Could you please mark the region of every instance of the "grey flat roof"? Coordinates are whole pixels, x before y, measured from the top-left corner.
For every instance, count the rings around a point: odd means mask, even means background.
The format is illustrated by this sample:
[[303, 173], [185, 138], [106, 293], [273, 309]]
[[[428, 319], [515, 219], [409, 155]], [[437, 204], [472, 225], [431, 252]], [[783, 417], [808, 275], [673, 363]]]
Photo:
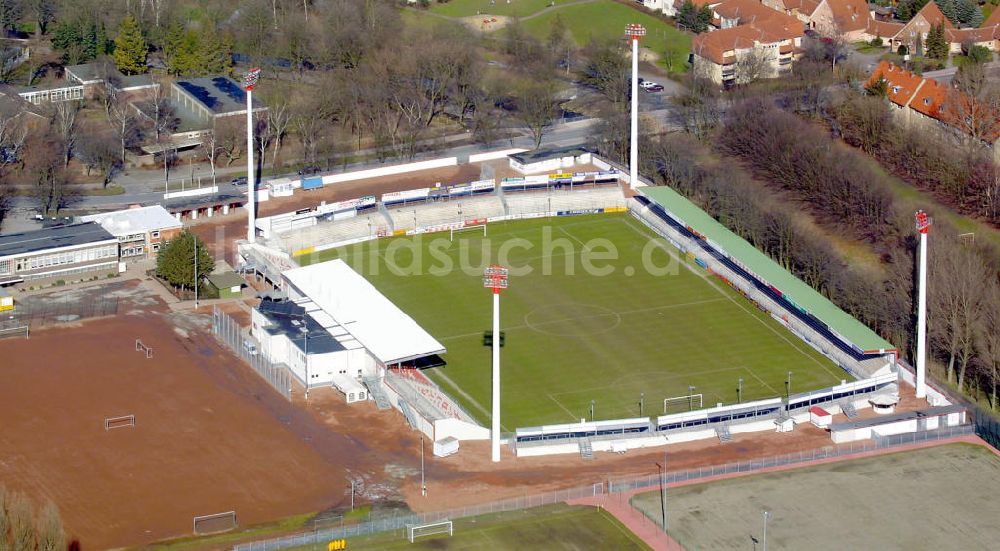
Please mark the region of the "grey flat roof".
[[508, 155], [509, 157], [523, 164], [528, 164], [553, 159], [571, 156], [577, 156], [585, 153], [589, 153], [589, 150], [583, 148], [572, 146], [574, 147], [554, 148], [544, 148], [526, 152]]
[[[176, 81], [174, 85], [189, 94], [215, 114], [224, 114], [246, 110], [246, 93], [240, 84], [230, 77], [224, 76], [210, 76]], [[253, 101], [252, 109], [256, 109], [264, 107], [256, 97]]]
[[[257, 309], [273, 324], [263, 329], [272, 335], [284, 334], [300, 350], [306, 353], [306, 346], [309, 354], [322, 354], [345, 350], [347, 349], [307, 313], [303, 307], [288, 301], [275, 301], [263, 300]], [[304, 322], [306, 331], [302, 330]], [[308, 335], [308, 343], [305, 342]]]
[[95, 222], [84, 223], [54, 227], [13, 234], [0, 235], [0, 257], [24, 254], [62, 247], [77, 246], [106, 241], [117, 241], [117, 239]]
[[227, 182], [217, 184], [220, 189], [219, 193], [170, 199], [164, 202], [164, 207], [170, 212], [175, 212], [228, 204], [237, 204], [244, 205], [247, 201], [247, 196], [241, 192], [233, 185]]
[[831, 424], [830, 429], [832, 431], [874, 427], [896, 422], [922, 418], [940, 416], [965, 411], [967, 407], [957, 404], [953, 405], [929, 408], [887, 415], [879, 416], [862, 420]]

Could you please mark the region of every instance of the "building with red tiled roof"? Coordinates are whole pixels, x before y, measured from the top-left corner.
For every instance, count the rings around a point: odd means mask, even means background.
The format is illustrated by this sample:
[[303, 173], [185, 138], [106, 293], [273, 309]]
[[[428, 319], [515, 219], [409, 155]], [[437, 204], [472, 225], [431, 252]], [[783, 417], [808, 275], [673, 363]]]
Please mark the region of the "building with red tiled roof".
[[[790, 71], [793, 60], [800, 56], [801, 39], [805, 31], [795, 18], [766, 18], [748, 24], [735, 26], [697, 35], [692, 42], [694, 72], [698, 75], [724, 86], [746, 83], [759, 78], [773, 78]], [[750, 56], [759, 56], [761, 64], [749, 63]]]
[[[994, 157], [1000, 159], [1000, 109], [991, 105], [975, 104], [974, 100], [946, 84], [927, 78], [922, 77], [883, 60], [874, 70], [865, 86], [870, 86], [882, 78], [886, 83], [886, 97], [894, 108], [893, 112], [907, 125], [918, 123], [932, 123], [944, 126], [967, 136], [973, 136], [993, 148]], [[978, 124], [965, 119], [976, 118], [986, 122], [970, 130], [969, 124]], [[974, 117], [966, 117], [972, 111], [981, 111]]]
[[873, 17], [865, 0], [822, 0], [813, 13], [808, 24], [819, 33], [831, 37], [842, 37], [846, 40], [851, 41], [860, 40], [868, 27], [868, 23]]

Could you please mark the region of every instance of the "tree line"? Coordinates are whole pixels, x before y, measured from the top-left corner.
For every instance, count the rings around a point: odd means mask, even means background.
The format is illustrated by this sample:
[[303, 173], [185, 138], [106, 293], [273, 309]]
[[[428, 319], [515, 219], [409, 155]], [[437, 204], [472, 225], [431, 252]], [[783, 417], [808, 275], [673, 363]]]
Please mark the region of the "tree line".
[[63, 551], [68, 548], [62, 521], [57, 508], [50, 500], [38, 511], [31, 500], [23, 493], [9, 490], [0, 483], [0, 548], [15, 551]]
[[[701, 135], [693, 132], [667, 134], [643, 145], [646, 169], [704, 208], [708, 213], [899, 348], [905, 356], [911, 356], [915, 342], [915, 236], [912, 213], [903, 210], [891, 190], [887, 175], [860, 154], [833, 140], [826, 129], [776, 106], [775, 97], [733, 100], [715, 128]], [[997, 386], [1000, 380], [1000, 291], [997, 278], [1000, 257], [993, 246], [959, 237], [960, 232], [943, 218], [937, 220], [932, 231], [929, 276], [929, 354], [945, 367], [945, 378], [976, 397], [984, 392], [992, 408], [997, 408]], [[874, 262], [861, 262], [845, 256], [830, 245], [830, 236], [847, 236], [873, 252]], [[851, 132], [861, 132], [864, 127], [858, 124]]]

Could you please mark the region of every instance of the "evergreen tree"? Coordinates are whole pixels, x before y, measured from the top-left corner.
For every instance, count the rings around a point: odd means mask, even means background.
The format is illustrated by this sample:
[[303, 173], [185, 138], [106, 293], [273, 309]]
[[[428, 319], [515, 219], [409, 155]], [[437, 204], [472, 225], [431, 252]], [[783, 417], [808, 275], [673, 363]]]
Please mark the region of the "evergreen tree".
[[129, 14], [122, 21], [118, 34], [115, 39], [115, 45], [113, 57], [118, 70], [127, 75], [144, 73], [147, 69], [146, 62], [148, 47], [136, 20]]
[[195, 73], [203, 75], [225, 73], [232, 64], [232, 44], [227, 35], [223, 35], [217, 32], [207, 32], [200, 35], [198, 41], [198, 52], [197, 57], [199, 64], [195, 69]]
[[935, 0], [935, 2], [943, 14], [953, 23], [958, 23], [957, 9], [956, 7], [955, 0]]
[[96, 35], [97, 55], [98, 57], [110, 54], [112, 51], [111, 43], [108, 37], [106, 28], [102, 21], [98, 26]]
[[940, 60], [946, 60], [949, 52], [949, 45], [945, 37], [943, 21], [937, 25], [933, 26], [928, 33], [926, 41], [926, 49], [927, 57]]
[[977, 4], [974, 0], [957, 0], [956, 8], [958, 19], [961, 23], [971, 27], [979, 27], [983, 21], [983, 15]]
[[679, 26], [696, 33], [706, 32], [712, 17], [712, 10], [706, 6], [698, 7], [690, 0], [685, 0], [678, 10], [675, 18]]
[[866, 93], [871, 96], [882, 97], [886, 97], [888, 92], [888, 81], [880, 74], [878, 79], [871, 82], [865, 86]]
[[95, 59], [98, 54], [97, 24], [92, 23], [86, 27], [82, 33], [81, 54], [82, 61], [89, 61]]
[[195, 241], [197, 240], [198, 257], [197, 270], [199, 277], [211, 273], [214, 268], [214, 262], [201, 239], [196, 236], [189, 230], [185, 230], [184, 232], [170, 240], [168, 244], [161, 249], [157, 258], [156, 274], [174, 286], [187, 289], [193, 289], [195, 284]]

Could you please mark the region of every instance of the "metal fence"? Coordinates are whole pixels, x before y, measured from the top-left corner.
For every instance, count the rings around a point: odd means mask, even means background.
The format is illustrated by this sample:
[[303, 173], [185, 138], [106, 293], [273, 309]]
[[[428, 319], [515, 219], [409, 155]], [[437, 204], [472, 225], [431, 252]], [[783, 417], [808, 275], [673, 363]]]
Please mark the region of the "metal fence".
[[238, 356], [245, 361], [272, 387], [287, 400], [291, 401], [291, 376], [287, 367], [282, 364], [274, 364], [258, 351], [255, 343], [244, 334], [243, 329], [236, 320], [224, 312], [213, 306], [213, 332], [218, 340], [227, 346]]
[[11, 328], [28, 326], [33, 330], [43, 327], [78, 321], [84, 319], [118, 315], [120, 304], [119, 297], [102, 297], [76, 301], [52, 300], [43, 300], [32, 297], [16, 304], [14, 311], [4, 312], [0, 322], [0, 330]]
[[[323, 545], [332, 540], [388, 532], [405, 529], [406, 524], [421, 524], [447, 519], [451, 520], [501, 512], [512, 511], [565, 502], [570, 500], [659, 487], [661, 480], [659, 474], [616, 480], [607, 480], [580, 487], [537, 495], [520, 497], [479, 505], [421, 514], [395, 514], [347, 526], [315, 530], [309, 533], [237, 544], [233, 551], [269, 551], [309, 545]], [[973, 434], [975, 430], [972, 424], [921, 432], [887, 436], [872, 440], [757, 459], [665, 473], [666, 484], [700, 480], [723, 475], [754, 472], [769, 468], [808, 463], [813, 461], [841, 457], [859, 453], [890, 449], [920, 443]], [[649, 517], [650, 521], [659, 522], [658, 518]]]

